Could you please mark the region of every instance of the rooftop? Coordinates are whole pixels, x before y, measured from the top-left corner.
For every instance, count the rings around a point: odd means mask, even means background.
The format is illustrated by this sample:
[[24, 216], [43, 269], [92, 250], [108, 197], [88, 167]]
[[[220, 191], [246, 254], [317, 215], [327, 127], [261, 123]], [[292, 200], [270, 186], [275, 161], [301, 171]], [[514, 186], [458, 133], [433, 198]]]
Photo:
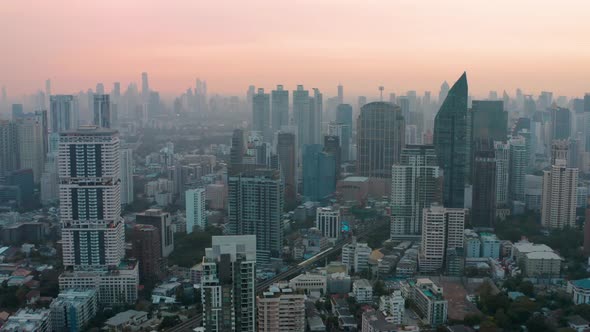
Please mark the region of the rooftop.
[[368, 177], [356, 176], [349, 176], [342, 180], [342, 181], [353, 182], [368, 182], [369, 180], [369, 178]]

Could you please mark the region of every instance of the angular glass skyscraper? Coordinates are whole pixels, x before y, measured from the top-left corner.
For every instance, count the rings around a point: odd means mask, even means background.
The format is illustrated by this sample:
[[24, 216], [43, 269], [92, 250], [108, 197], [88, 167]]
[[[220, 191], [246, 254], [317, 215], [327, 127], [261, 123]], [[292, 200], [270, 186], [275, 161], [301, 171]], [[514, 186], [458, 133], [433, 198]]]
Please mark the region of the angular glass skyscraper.
[[467, 146], [468, 142], [467, 131], [467, 117], [468, 85], [465, 71], [463, 74], [452, 87], [449, 91], [435, 118], [433, 142], [440, 166], [444, 172], [444, 178], [443, 197], [444, 207], [451, 208], [464, 208], [464, 190], [466, 177], [467, 155]]

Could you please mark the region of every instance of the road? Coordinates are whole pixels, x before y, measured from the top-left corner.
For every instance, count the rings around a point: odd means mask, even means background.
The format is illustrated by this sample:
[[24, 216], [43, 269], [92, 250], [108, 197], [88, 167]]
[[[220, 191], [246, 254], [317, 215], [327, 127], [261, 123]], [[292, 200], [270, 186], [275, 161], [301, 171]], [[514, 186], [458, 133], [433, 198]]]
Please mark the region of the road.
[[[330, 249], [319, 253], [311, 258], [305, 261], [305, 264], [301, 264], [294, 266], [287, 270], [271, 278], [258, 283], [256, 290], [256, 294], [261, 292], [274, 283], [287, 279], [292, 276], [296, 275], [307, 268], [314, 263], [341, 250], [343, 246], [352, 242], [352, 237], [339, 242]], [[167, 330], [167, 332], [190, 332], [201, 324], [202, 314], [192, 317], [178, 325]], [[363, 237], [376, 228], [382, 226], [380, 222], [377, 222], [372, 225], [355, 236], [359, 238]]]

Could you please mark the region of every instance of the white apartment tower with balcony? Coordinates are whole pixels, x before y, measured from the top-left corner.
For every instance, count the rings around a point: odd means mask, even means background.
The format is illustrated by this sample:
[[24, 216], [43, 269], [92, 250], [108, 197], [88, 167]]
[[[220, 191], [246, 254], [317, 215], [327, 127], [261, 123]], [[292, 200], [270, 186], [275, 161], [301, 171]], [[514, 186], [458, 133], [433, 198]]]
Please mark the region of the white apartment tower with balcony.
[[556, 228], [561, 229], [565, 227], [574, 227], [576, 219], [577, 188], [578, 182], [578, 174], [579, 172], [577, 168], [568, 168], [565, 160], [561, 159], [557, 159], [551, 169], [543, 172], [543, 184], [541, 214], [542, 226], [549, 228]]

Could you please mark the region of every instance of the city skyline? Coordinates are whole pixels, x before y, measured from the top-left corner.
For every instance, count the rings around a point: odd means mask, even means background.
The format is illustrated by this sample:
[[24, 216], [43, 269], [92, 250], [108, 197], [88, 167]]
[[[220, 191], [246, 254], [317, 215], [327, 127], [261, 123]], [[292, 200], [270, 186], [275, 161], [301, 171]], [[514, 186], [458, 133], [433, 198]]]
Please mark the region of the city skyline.
[[[103, 83], [108, 91], [114, 82], [140, 82], [140, 72], [149, 72], [152, 88], [168, 95], [178, 93], [193, 85], [196, 77], [206, 78], [213, 93], [243, 95], [249, 84], [270, 89], [280, 83], [291, 91], [299, 84], [318, 88], [330, 96], [335, 95], [338, 82], [345, 86], [345, 95], [378, 95], [377, 86], [384, 85], [387, 92], [403, 92], [410, 90], [437, 92], [444, 80], [451, 81], [457, 72], [469, 71], [474, 96], [486, 96], [489, 90], [507, 91], [512, 95], [517, 87], [535, 95], [543, 91], [554, 91], [556, 95], [582, 95], [586, 90], [584, 84], [590, 70], [587, 60], [590, 48], [579, 42], [590, 26], [584, 18], [586, 2], [568, 1], [554, 7], [547, 1], [513, 3], [508, 1], [472, 5], [460, 0], [424, 3], [375, 1], [360, 6], [352, 1], [323, 1], [318, 3], [305, 0], [296, 5], [260, 0], [248, 3], [200, 2], [177, 0], [167, 3], [128, 1], [123, 4], [110, 0], [81, 5], [73, 0], [62, 0], [57, 3], [38, 3], [33, 7], [9, 0], [0, 13], [0, 36], [9, 52], [4, 54], [0, 70], [4, 74], [0, 81], [12, 98], [42, 88], [46, 78], [52, 79], [54, 93], [73, 93]], [[35, 21], [34, 25], [21, 25], [28, 21]], [[15, 26], [19, 27], [18, 33], [12, 33]]]

